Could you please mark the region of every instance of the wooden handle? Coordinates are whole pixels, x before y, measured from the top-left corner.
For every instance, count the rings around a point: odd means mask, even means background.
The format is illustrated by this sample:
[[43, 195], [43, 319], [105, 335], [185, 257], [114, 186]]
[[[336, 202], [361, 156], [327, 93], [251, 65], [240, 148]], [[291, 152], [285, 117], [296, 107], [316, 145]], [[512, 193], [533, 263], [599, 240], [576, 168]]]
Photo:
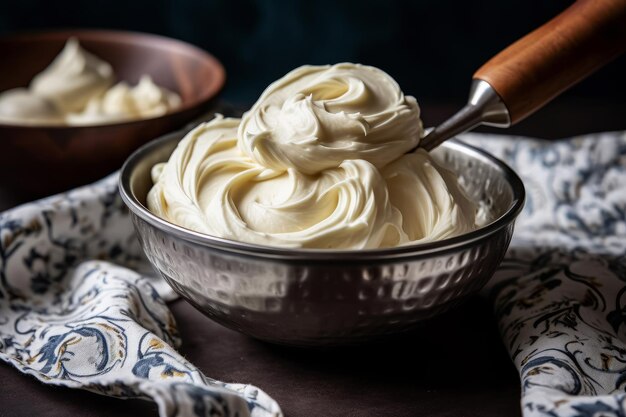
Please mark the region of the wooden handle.
[[487, 62], [472, 77], [486, 81], [494, 88], [508, 108], [512, 125], [528, 116], [565, 90], [592, 73], [626, 50], [626, 0], [579, 0], [559, 15], [539, 28], [514, 43]]

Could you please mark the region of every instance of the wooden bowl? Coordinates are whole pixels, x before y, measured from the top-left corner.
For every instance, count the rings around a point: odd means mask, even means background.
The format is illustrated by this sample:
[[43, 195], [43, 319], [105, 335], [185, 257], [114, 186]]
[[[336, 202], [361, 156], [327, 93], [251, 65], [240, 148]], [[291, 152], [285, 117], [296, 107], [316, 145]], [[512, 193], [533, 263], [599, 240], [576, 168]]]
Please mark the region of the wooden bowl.
[[176, 92], [181, 96], [182, 105], [174, 111], [159, 117], [112, 124], [85, 126], [20, 126], [0, 123], [0, 186], [30, 197], [36, 197], [88, 183], [118, 169], [131, 152], [148, 141], [180, 127], [207, 111], [224, 84], [225, 72], [220, 62], [205, 51], [184, 42], [150, 34], [101, 30], [68, 30], [16, 35], [0, 39], [0, 91], [27, 86], [33, 77], [47, 66], [61, 50], [69, 37], [76, 37], [85, 49], [111, 64], [118, 78], [135, 84], [143, 74], [149, 74], [157, 84]]

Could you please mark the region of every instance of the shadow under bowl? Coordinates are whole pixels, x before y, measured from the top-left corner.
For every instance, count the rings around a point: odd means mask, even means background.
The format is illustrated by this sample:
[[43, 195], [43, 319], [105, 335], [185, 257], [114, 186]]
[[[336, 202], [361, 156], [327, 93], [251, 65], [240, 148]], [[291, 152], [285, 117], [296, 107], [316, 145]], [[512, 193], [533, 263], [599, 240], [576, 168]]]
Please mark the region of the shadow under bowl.
[[472, 199], [488, 205], [494, 221], [467, 234], [431, 243], [374, 250], [340, 250], [290, 249], [255, 245], [201, 234], [170, 223], [151, 213], [146, 207], [146, 196], [152, 185], [150, 170], [155, 163], [166, 161], [181, 138], [181, 134], [170, 134], [144, 146], [133, 154], [122, 167], [119, 191], [131, 212], [138, 238], [152, 266], [181, 296], [210, 318], [230, 328], [259, 339], [280, 344], [303, 346], [323, 346], [358, 343], [409, 330], [423, 321], [448, 310], [479, 290], [491, 277], [502, 260], [510, 242], [516, 218], [524, 205], [525, 193], [521, 180], [508, 166], [487, 153], [456, 141], [449, 141], [430, 153], [443, 165], [462, 175], [464, 187]]
[[47, 67], [62, 49], [68, 38], [76, 37], [85, 49], [111, 64], [118, 79], [136, 84], [143, 73], [150, 75], [157, 84], [176, 92], [181, 96], [182, 106], [160, 117], [109, 124], [85, 126], [24, 126], [0, 123], [0, 186], [31, 198], [60, 191], [91, 182], [119, 168], [130, 153], [146, 142], [182, 126], [207, 111], [224, 84], [225, 72], [220, 62], [205, 51], [184, 42], [160, 36], [140, 33], [103, 30], [68, 30], [62, 31], [31, 33], [0, 38], [0, 91], [27, 86], [33, 77]]

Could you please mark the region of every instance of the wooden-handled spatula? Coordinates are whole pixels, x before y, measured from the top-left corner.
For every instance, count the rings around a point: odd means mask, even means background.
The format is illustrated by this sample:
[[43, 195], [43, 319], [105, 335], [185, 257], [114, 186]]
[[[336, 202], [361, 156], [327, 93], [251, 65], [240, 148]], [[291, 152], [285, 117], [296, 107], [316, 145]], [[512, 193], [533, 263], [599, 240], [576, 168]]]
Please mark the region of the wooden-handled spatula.
[[533, 113], [555, 97], [616, 57], [626, 50], [626, 0], [578, 0], [566, 10], [539, 28], [514, 43], [487, 62], [474, 74], [468, 104], [422, 139], [420, 146], [430, 150], [457, 134], [470, 130], [482, 124], [499, 127], [509, 127]]

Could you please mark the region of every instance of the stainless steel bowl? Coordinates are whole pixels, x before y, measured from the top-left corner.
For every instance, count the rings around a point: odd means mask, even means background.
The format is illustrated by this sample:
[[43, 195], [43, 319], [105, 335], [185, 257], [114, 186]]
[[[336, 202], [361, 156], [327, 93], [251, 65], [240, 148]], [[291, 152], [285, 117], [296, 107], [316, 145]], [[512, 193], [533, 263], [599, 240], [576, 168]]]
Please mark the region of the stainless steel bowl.
[[199, 310], [217, 322], [256, 338], [282, 344], [314, 346], [353, 343], [407, 330], [422, 321], [449, 309], [480, 289], [490, 278], [501, 261], [509, 244], [516, 218], [523, 206], [525, 194], [521, 180], [507, 165], [484, 152], [456, 141], [449, 141], [431, 153], [439, 162], [462, 175], [464, 187], [472, 198], [487, 205], [495, 216], [493, 222], [468, 234], [432, 243], [377, 250], [332, 250], [290, 249], [255, 245], [204, 235], [170, 223], [152, 214], [145, 206], [146, 195], [151, 187], [150, 169], [155, 163], [166, 161], [183, 134], [175, 133], [158, 139], [142, 147], [129, 157], [121, 170], [120, 193], [131, 211], [139, 240], [151, 264], [175, 290]]

